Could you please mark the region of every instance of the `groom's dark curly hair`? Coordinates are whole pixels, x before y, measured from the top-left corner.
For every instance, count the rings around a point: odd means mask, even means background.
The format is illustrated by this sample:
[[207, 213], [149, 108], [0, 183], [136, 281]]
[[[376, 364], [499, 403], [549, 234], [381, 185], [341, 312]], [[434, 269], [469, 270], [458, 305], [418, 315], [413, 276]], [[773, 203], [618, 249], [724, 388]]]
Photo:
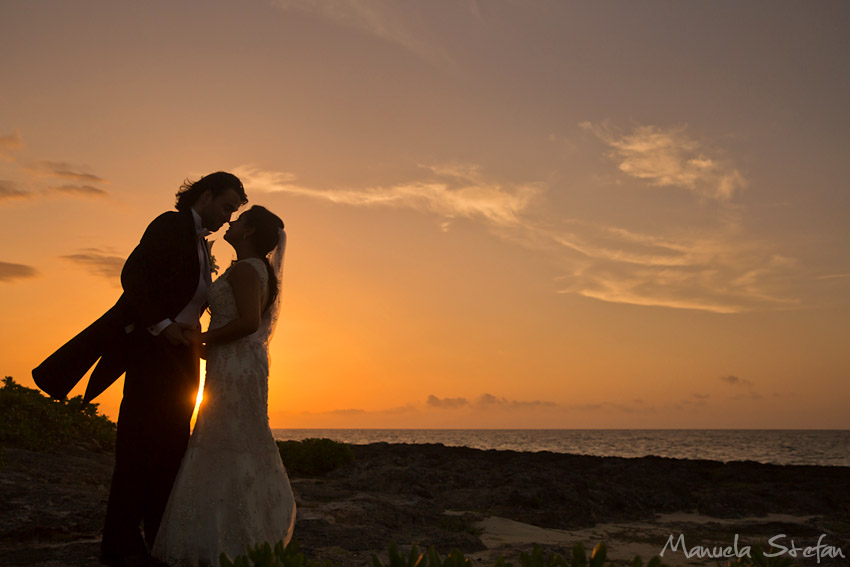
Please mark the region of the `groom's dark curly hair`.
[[227, 172], [216, 172], [205, 176], [198, 180], [193, 182], [188, 179], [184, 181], [176, 195], [176, 202], [175, 206], [178, 211], [185, 211], [192, 207], [203, 192], [210, 188], [213, 198], [228, 189], [234, 189], [239, 194], [242, 205], [248, 202], [247, 196], [239, 178], [232, 174]]

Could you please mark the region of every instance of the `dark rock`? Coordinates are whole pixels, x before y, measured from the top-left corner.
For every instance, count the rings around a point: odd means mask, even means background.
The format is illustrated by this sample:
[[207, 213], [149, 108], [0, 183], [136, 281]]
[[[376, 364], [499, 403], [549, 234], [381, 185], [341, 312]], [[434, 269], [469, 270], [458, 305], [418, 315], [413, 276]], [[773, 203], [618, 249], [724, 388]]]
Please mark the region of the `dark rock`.
[[[508, 451], [485, 451], [434, 444], [414, 445], [380, 443], [353, 446], [355, 461], [319, 479], [292, 477], [299, 512], [294, 535], [306, 556], [332, 560], [342, 567], [370, 564], [372, 552], [386, 560], [386, 546], [393, 540], [404, 550], [414, 543], [423, 551], [433, 544], [443, 556], [455, 547], [467, 554], [484, 549], [473, 522], [491, 514], [547, 528], [572, 529], [591, 527], [597, 523], [647, 520], [664, 513], [695, 511], [717, 518], [730, 519], [781, 513], [799, 516], [815, 516], [823, 520], [804, 535], [816, 536], [823, 525], [833, 526], [832, 532], [846, 539], [850, 533], [850, 470], [846, 467], [780, 466], [746, 462], [727, 463], [650, 457], [635, 459]], [[0, 470], [0, 565], [28, 567], [62, 565], [77, 567], [95, 565], [113, 463], [113, 455], [77, 447], [54, 452], [36, 452], [4, 448], [5, 465]]]

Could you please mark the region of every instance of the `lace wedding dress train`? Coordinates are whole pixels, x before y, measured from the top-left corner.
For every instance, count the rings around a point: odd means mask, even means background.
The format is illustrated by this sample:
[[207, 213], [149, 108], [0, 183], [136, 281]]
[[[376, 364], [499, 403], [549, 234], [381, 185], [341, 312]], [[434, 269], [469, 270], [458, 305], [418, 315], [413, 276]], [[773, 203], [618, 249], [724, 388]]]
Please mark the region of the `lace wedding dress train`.
[[[269, 322], [265, 322], [256, 333], [232, 342], [209, 345], [207, 353], [207, 365], [203, 400], [191, 438], [162, 520], [152, 554], [174, 567], [218, 566], [220, 553], [227, 553], [231, 558], [245, 553], [248, 546], [268, 541], [272, 546], [282, 539], [286, 544], [291, 539], [295, 518], [295, 502], [288, 478], [270, 429], [267, 411], [269, 360], [268, 356]], [[220, 327], [238, 316], [235, 300], [225, 272], [208, 290], [211, 315], [210, 328]], [[268, 273], [262, 260], [251, 258], [244, 261], [255, 267], [260, 277], [261, 289], [266, 290]]]

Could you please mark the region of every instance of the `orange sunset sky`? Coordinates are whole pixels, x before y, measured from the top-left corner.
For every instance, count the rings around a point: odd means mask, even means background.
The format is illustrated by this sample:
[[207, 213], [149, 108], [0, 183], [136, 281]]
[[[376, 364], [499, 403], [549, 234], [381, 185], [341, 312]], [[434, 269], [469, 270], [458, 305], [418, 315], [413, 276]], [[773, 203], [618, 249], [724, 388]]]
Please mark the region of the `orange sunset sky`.
[[[288, 0], [140, 2], [1, 1], [0, 7], [0, 373], [31, 387], [30, 369], [116, 302], [121, 265], [152, 218], [171, 207], [182, 180], [225, 169], [241, 176], [252, 204], [264, 204], [284, 218], [289, 236], [281, 320], [271, 350], [270, 414], [272, 427], [513, 428], [850, 428], [850, 186], [850, 2], [596, 2]], [[106, 415], [117, 418], [121, 381], [97, 399]], [[213, 252], [224, 266], [233, 257], [219, 232]]]

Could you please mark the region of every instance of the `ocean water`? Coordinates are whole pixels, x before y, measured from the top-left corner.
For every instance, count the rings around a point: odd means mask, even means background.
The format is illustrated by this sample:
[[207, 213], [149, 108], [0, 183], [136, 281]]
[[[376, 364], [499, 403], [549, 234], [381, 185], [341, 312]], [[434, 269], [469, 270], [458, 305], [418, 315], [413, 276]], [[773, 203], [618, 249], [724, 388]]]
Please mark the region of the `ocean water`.
[[809, 465], [850, 466], [850, 430], [582, 430], [419, 429], [274, 429], [273, 434], [277, 440], [300, 440], [313, 437], [328, 438], [347, 443], [362, 444], [377, 442], [400, 443], [439, 443], [449, 446], [465, 446], [469, 448], [523, 451], [543, 451], [600, 456], [632, 457], [655, 456], [686, 459], [706, 459], [726, 462], [744, 460], [783, 465]]

